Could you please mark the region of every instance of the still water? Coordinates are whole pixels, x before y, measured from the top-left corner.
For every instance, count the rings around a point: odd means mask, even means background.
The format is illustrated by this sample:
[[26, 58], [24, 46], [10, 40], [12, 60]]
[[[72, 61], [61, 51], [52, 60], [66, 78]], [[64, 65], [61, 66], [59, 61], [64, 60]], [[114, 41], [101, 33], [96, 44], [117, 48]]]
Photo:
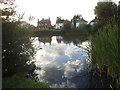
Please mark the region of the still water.
[[35, 64], [37, 67], [34, 73], [37, 74], [36, 78], [38, 82], [42, 82], [46, 83], [50, 85], [50, 87], [55, 88], [85, 88], [89, 87], [90, 81], [90, 77], [88, 73], [88, 70], [89, 62], [87, 59], [88, 57], [87, 52], [86, 48], [87, 49], [89, 43], [88, 42], [86, 39], [82, 39], [84, 40], [78, 38], [68, 39], [70, 38], [59, 36], [52, 36], [48, 37], [35, 37], [33, 41], [34, 48], [36, 49], [36, 53], [34, 57], [35, 57]]

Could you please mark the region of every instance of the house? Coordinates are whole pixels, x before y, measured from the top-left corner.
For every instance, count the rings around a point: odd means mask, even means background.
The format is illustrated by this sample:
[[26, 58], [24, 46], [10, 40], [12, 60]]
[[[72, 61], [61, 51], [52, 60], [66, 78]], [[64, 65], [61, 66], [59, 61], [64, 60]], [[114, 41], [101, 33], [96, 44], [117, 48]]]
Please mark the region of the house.
[[81, 26], [79, 25], [83, 23], [83, 24], [87, 24], [88, 22], [82, 18], [76, 21], [76, 27], [77, 27]]
[[51, 23], [50, 18], [48, 19], [47, 19], [42, 18], [42, 19], [40, 22], [38, 18], [37, 27], [40, 28], [47, 28], [47, 29], [51, 28]]
[[64, 20], [58, 20], [60, 21], [56, 21], [55, 28], [56, 29], [61, 29], [62, 28], [64, 24]]
[[93, 19], [92, 22], [91, 20], [89, 24], [92, 25], [93, 25], [97, 22], [96, 19]]

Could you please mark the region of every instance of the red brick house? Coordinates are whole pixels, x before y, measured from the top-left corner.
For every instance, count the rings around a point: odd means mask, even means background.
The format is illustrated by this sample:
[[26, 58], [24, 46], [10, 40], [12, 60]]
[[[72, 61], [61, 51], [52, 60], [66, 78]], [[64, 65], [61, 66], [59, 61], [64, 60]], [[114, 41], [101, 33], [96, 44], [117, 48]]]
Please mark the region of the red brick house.
[[45, 28], [49, 29], [51, 27], [51, 23], [50, 18], [48, 19], [47, 19], [42, 18], [42, 19], [40, 22], [38, 18], [37, 27], [40, 28]]

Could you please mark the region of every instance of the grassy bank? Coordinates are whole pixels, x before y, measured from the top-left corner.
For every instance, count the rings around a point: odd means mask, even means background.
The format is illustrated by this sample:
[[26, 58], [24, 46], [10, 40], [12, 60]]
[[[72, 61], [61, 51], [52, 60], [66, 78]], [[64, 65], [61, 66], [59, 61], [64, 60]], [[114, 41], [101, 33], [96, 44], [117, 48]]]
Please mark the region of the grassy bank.
[[14, 75], [15, 76], [4, 78], [3, 77], [2, 84], [3, 85], [2, 88], [50, 88], [49, 85], [43, 83], [37, 82], [32, 81], [32, 80], [27, 78], [21, 77]]
[[72, 29], [68, 30], [70, 29], [64, 30], [60, 29], [62, 30], [48, 29], [35, 29], [33, 32], [35, 37], [36, 36], [52, 36], [65, 35], [70, 36], [74, 36], [78, 35], [76, 36], [83, 35], [89, 35], [90, 33], [90, 28], [89, 30], [87, 29], [81, 29], [75, 28], [77, 29]]
[[57, 30], [51, 29], [53, 30], [49, 29], [35, 29], [33, 32], [35, 36], [53, 36], [60, 35], [61, 34], [61, 30]]

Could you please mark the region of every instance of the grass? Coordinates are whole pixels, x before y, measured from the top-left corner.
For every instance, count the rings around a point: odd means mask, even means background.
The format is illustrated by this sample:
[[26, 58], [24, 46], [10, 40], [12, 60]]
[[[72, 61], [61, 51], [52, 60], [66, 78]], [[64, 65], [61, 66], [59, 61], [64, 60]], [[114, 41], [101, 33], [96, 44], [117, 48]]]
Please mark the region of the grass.
[[50, 86], [46, 84], [38, 82], [35, 82], [30, 79], [21, 77], [15, 75], [11, 77], [3, 78], [2, 86], [3, 85], [2, 87], [5, 88], [50, 88]]

